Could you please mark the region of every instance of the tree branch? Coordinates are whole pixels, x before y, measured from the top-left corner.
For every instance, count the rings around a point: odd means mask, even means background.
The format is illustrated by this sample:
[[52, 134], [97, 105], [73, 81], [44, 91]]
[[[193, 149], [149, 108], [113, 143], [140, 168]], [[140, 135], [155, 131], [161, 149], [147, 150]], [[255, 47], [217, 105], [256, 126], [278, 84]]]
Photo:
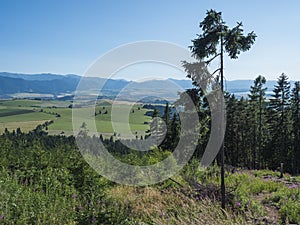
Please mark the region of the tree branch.
[[212, 61], [217, 57], [220, 56], [220, 53], [217, 54], [212, 58], [205, 62], [207, 64], [208, 64]]
[[219, 68], [215, 70], [212, 74], [212, 76], [217, 72], [221, 70], [221, 68]]
[[185, 187], [183, 185], [171, 178], [168, 179], [175, 183], [181, 187]]

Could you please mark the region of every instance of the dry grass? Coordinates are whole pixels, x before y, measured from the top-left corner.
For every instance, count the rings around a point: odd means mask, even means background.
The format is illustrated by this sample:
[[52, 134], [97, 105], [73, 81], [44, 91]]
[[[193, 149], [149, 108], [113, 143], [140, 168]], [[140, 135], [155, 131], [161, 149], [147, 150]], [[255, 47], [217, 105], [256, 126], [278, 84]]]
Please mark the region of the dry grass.
[[118, 186], [108, 191], [110, 192], [107, 194], [120, 204], [124, 204], [129, 211], [130, 217], [135, 219], [135, 220], [144, 224], [178, 224], [182, 225], [199, 224], [206, 224], [210, 225], [219, 224], [252, 224], [246, 221], [243, 217], [235, 215], [231, 212], [225, 212], [219, 207], [218, 203], [214, 203], [208, 199], [197, 200], [187, 196], [183, 190], [168, 189], [161, 191], [153, 187], [139, 188], [124, 186]]
[[37, 126], [44, 123], [49, 120], [40, 120], [36, 121], [29, 121], [11, 122], [0, 122], [0, 134], [2, 134], [6, 127], [9, 131], [16, 130], [18, 128], [19, 128], [24, 132], [26, 133], [36, 128], [36, 126]]

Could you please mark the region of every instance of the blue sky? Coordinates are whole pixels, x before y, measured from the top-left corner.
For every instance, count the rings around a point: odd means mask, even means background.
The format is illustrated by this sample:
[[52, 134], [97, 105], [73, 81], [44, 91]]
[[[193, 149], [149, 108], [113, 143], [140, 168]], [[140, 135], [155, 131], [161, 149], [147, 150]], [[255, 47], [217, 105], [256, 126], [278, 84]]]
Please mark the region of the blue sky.
[[[0, 71], [27, 73], [42, 73], [77, 74], [82, 75], [91, 63], [100, 56], [111, 49], [129, 42], [148, 40], [159, 40], [172, 42], [186, 48], [200, 31], [198, 25], [205, 16], [206, 10], [213, 9], [223, 12], [223, 17], [229, 26], [234, 26], [237, 21], [242, 21], [246, 32], [255, 31], [258, 36], [256, 43], [250, 51], [241, 55], [237, 60], [225, 60], [225, 75], [228, 80], [239, 79], [254, 79], [257, 75], [262, 74], [268, 79], [275, 79], [283, 72], [287, 74], [290, 79], [299, 80], [300, 76], [299, 68], [300, 36], [300, 2], [296, 0], [285, 1], [269, 0], [261, 1], [255, 0], [251, 1], [229, 0], [224, 1], [216, 0], [189, 0], [183, 1], [159, 0], [147, 1], [143, 0], [113, 1], [40, 0], [30, 1], [0, 0]], [[184, 78], [184, 74], [177, 73], [175, 78]], [[169, 78], [173, 73], [170, 69], [166, 74]]]

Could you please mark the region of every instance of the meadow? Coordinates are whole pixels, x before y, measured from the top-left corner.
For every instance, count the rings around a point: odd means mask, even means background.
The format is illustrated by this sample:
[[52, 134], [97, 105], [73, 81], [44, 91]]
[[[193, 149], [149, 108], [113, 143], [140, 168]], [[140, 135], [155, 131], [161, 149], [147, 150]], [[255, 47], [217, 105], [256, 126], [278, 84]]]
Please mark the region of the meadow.
[[[55, 101], [18, 99], [12, 100], [4, 100], [0, 101], [0, 133], [3, 133], [6, 128], [11, 131], [19, 128], [23, 131], [27, 132], [34, 129], [37, 125], [45, 123], [47, 121], [53, 121], [53, 123], [46, 128], [47, 133], [54, 135], [56, 134], [73, 135], [72, 115], [72, 108], [68, 107], [72, 104], [70, 101]], [[119, 103], [116, 107], [116, 111], [120, 113], [116, 117], [116, 126], [120, 128], [120, 134], [115, 134], [111, 121], [111, 111], [112, 107], [110, 103], [106, 102], [100, 102], [95, 108], [96, 115], [91, 115], [86, 122], [88, 128], [95, 120], [97, 131], [104, 136], [107, 137], [114, 135], [122, 136], [122, 138], [126, 138], [126, 131], [122, 132], [122, 127], [128, 125], [118, 118], [121, 118], [127, 108], [128, 104]], [[150, 110], [143, 109], [141, 105], [136, 105], [132, 107], [129, 116], [129, 125], [133, 135], [138, 137], [145, 136], [145, 131], [149, 129], [148, 123], [152, 118], [144, 114]], [[82, 108], [73, 110], [79, 110], [84, 115], [89, 109]]]

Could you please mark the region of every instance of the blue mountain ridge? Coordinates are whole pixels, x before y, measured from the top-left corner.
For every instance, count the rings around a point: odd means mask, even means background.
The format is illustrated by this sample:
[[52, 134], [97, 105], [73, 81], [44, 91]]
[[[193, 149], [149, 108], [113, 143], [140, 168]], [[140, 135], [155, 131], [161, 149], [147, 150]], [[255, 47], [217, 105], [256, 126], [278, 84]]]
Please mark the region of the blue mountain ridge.
[[[131, 93], [139, 94], [143, 96], [143, 92], [145, 92], [145, 96], [151, 95], [151, 90], [155, 92], [168, 95], [168, 92], [172, 91], [188, 89], [193, 87], [191, 80], [186, 80], [184, 79], [180, 80], [171, 78], [164, 80], [149, 80], [142, 82], [138, 82], [123, 80], [107, 79], [96, 77], [83, 77], [73, 74], [69, 74], [65, 75], [45, 73], [37, 74], [28, 74], [16, 73], [0, 72], [0, 98], [9, 97], [17, 93], [53, 94], [54, 96], [74, 93], [80, 81], [81, 83], [80, 88], [88, 90], [99, 90], [99, 87], [102, 87], [102, 94], [107, 95], [115, 95], [120, 91], [126, 87], [130, 87], [126, 94], [130, 97]], [[233, 80], [225, 82], [225, 89], [227, 92], [234, 93], [237, 97], [246, 96], [250, 88], [253, 84], [253, 80]], [[277, 81], [273, 80], [270, 80], [265, 84], [268, 89], [267, 93], [271, 93]]]

